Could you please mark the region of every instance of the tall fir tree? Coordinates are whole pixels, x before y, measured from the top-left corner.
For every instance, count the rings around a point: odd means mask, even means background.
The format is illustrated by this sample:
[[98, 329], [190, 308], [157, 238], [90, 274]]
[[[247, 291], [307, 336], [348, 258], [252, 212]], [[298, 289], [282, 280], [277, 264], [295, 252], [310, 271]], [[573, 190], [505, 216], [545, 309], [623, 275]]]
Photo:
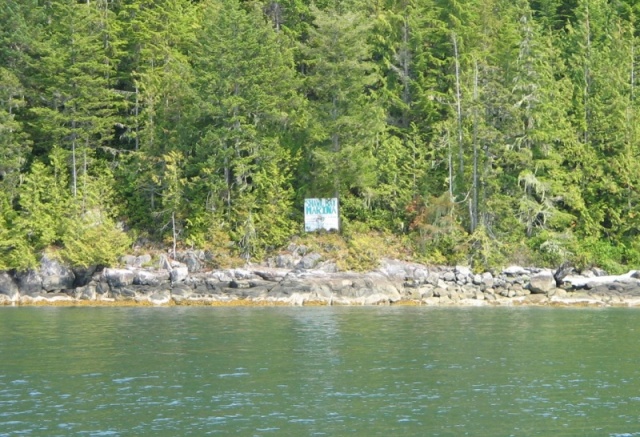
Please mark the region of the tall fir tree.
[[304, 52], [306, 68], [305, 84], [313, 119], [310, 144], [305, 153], [310, 177], [308, 193], [313, 196], [341, 197], [343, 204], [353, 200], [354, 211], [362, 208], [373, 196], [376, 183], [376, 164], [375, 151], [384, 129], [384, 114], [376, 92], [380, 79], [377, 69], [371, 58], [371, 47], [367, 40], [369, 26], [364, 15], [353, 12], [341, 14], [333, 11], [325, 12], [314, 8], [315, 20]]

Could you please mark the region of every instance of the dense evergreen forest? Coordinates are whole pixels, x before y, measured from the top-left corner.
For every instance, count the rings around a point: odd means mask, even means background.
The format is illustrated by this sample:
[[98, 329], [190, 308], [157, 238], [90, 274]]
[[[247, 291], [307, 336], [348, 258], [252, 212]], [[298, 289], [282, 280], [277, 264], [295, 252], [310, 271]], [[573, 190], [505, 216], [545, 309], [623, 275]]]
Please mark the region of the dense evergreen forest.
[[0, 0], [0, 270], [35, 267], [42, 252], [51, 252], [73, 264], [112, 263], [136, 241], [207, 249], [218, 255], [258, 260], [302, 233], [302, 206], [304, 197], [340, 197], [343, 240], [364, 251], [393, 242], [414, 259], [436, 263], [468, 262], [479, 268], [507, 263], [599, 265], [613, 271], [640, 263], [640, 90], [639, 86], [640, 6], [633, 0], [233, 0]]

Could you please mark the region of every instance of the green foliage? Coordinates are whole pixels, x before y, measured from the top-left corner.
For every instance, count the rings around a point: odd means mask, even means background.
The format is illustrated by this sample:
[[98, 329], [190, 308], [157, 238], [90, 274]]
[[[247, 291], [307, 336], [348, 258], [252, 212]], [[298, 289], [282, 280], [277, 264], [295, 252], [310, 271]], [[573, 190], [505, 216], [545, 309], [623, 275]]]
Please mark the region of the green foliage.
[[613, 274], [623, 273], [621, 264], [624, 254], [624, 247], [615, 246], [608, 242], [591, 239], [585, 239], [575, 243], [575, 254], [573, 260], [576, 266], [580, 269], [588, 268], [594, 266], [598, 266]]
[[421, 259], [429, 263], [438, 264], [455, 264], [465, 259], [467, 255], [466, 233], [456, 220], [455, 211], [456, 205], [450, 200], [448, 192], [439, 197], [431, 197], [427, 199], [416, 198], [408, 208], [408, 213], [411, 220], [409, 228], [414, 234], [416, 249]]
[[36, 259], [24, 235], [15, 231], [15, 227], [16, 214], [10, 204], [7, 194], [0, 191], [0, 270], [7, 270], [12, 269], [25, 270], [33, 267], [37, 264]]
[[472, 267], [476, 270], [484, 271], [504, 265], [506, 259], [502, 252], [502, 248], [500, 242], [488, 234], [487, 229], [483, 226], [479, 226], [469, 237], [467, 244], [470, 250], [469, 256]]
[[480, 269], [512, 261], [553, 266], [566, 261], [620, 271], [640, 262], [638, 243], [640, 220], [640, 131], [638, 6], [632, 1], [578, 0], [425, 0], [368, 2], [363, 0], [129, 0], [123, 1], [3, 0], [0, 9], [0, 269], [33, 267], [42, 252], [49, 249], [74, 264], [113, 263], [115, 254], [127, 247], [128, 237], [113, 224], [121, 221], [133, 233], [175, 246], [206, 247], [217, 255], [220, 265], [260, 259], [286, 245], [301, 227], [301, 207], [304, 197], [339, 197], [343, 234], [320, 237], [335, 240], [335, 259], [345, 268], [368, 269], [399, 240], [407, 247], [397, 255], [434, 263], [469, 263]]
[[92, 265], [113, 266], [117, 264], [118, 260], [131, 246], [131, 240], [122, 230], [118, 229], [111, 221], [101, 218], [90, 212], [75, 220], [73, 228], [68, 230], [63, 236], [61, 240], [63, 248], [59, 253], [60, 257], [71, 265], [86, 267]]

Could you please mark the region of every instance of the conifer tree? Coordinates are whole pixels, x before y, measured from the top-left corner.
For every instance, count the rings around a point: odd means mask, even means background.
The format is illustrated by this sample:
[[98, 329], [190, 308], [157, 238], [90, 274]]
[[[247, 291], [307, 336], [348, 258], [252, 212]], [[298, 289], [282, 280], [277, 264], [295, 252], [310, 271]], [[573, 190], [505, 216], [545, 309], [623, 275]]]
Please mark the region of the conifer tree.
[[23, 86], [12, 72], [0, 67], [0, 191], [7, 193], [9, 202], [15, 197], [21, 171], [23, 171], [30, 151], [30, 142], [27, 136], [23, 131], [22, 124], [16, 118], [15, 112], [26, 105]]
[[362, 15], [354, 12], [341, 14], [314, 9], [315, 22], [304, 52], [306, 68], [306, 88], [313, 117], [312, 136], [305, 158], [309, 161], [311, 178], [309, 193], [315, 196], [338, 196], [346, 198], [349, 194], [365, 199], [372, 196], [376, 180], [374, 151], [383, 129], [383, 113], [375, 92], [380, 80], [375, 64], [371, 62], [371, 48], [366, 39], [369, 26]]
[[243, 10], [236, 0], [227, 0], [223, 2], [204, 2], [201, 6], [202, 19], [194, 61], [197, 78], [195, 83], [199, 96], [199, 126], [202, 136], [196, 145], [193, 167], [198, 172], [193, 188], [219, 227], [222, 222], [235, 241], [239, 242], [243, 257], [248, 257], [260, 252], [266, 246], [283, 243], [292, 231], [290, 218], [292, 202], [290, 165], [293, 157], [280, 140], [296, 122], [295, 109], [299, 105], [292, 55], [276, 30], [265, 21], [260, 10], [255, 9]]
[[47, 9], [49, 20], [37, 54], [34, 59], [38, 69], [38, 88], [43, 104], [31, 108], [37, 128], [37, 137], [33, 138], [42, 147], [46, 144], [48, 149], [56, 145], [63, 146], [71, 152], [71, 192], [76, 198], [86, 184], [90, 161], [95, 150], [109, 144], [114, 134], [117, 106], [120, 99], [113, 87], [115, 60], [109, 58], [109, 51], [104, 39], [104, 23], [98, 3], [79, 3], [68, 0], [55, 0]]

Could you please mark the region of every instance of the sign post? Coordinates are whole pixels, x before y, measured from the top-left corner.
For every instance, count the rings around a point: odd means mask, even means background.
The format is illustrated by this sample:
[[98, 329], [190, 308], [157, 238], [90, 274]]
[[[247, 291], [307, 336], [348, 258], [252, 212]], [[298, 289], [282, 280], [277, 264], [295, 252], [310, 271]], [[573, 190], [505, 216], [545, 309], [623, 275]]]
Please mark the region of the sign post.
[[332, 229], [339, 230], [339, 223], [338, 198], [312, 198], [308, 199], [305, 199], [304, 207], [305, 225], [305, 232], [312, 232], [319, 229], [332, 230]]

